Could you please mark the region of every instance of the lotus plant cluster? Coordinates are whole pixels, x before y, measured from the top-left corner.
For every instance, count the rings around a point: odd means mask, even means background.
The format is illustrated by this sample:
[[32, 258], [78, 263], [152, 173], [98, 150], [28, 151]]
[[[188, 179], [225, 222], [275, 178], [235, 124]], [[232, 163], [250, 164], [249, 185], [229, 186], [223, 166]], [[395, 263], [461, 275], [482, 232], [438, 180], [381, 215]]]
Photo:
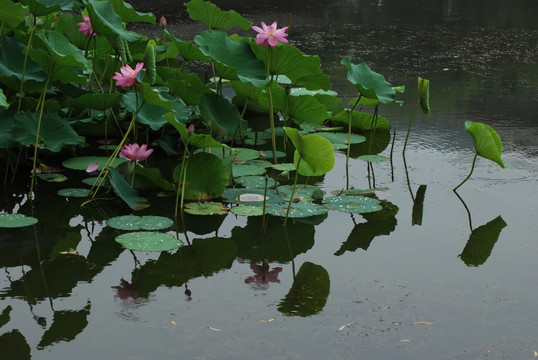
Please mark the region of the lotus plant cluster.
[[[24, 2], [5, 0], [9, 12], [1, 11], [0, 106], [0, 158], [6, 171], [5, 182], [19, 174], [23, 166], [31, 167], [31, 193], [39, 179], [37, 170], [53, 156], [63, 157], [65, 167], [99, 173], [99, 180], [90, 193], [94, 199], [101, 186], [113, 187], [113, 193], [134, 210], [149, 206], [143, 194], [149, 191], [174, 193], [182, 202], [218, 200], [228, 188], [243, 181], [240, 176], [261, 175], [266, 192], [276, 190], [277, 181], [268, 186], [267, 167], [260, 168], [256, 160], [271, 160], [277, 173], [274, 180], [287, 181], [287, 172], [295, 171], [295, 186], [299, 176], [322, 176], [334, 168], [335, 148], [349, 150], [351, 146], [369, 140], [359, 157], [370, 164], [382, 160], [388, 141], [374, 141], [374, 137], [384, 134], [390, 139], [390, 122], [381, 116], [383, 106], [403, 103], [396, 98], [404, 86], [394, 86], [363, 63], [356, 64], [346, 57], [341, 64], [348, 70], [347, 79], [357, 88], [357, 96], [348, 105], [334, 92], [328, 76], [322, 72], [320, 56], [307, 54], [296, 47], [288, 33], [290, 25], [279, 28], [276, 19], [263, 19], [258, 27], [234, 11], [223, 10], [205, 0], [190, 0], [185, 5], [190, 17], [206, 26], [191, 42], [170, 31], [165, 18], [157, 19], [154, 14], [139, 12], [122, 0], [89, 0], [82, 2], [65, 2], [49, 7], [26, 6]], [[162, 29], [162, 38], [151, 38], [133, 31], [135, 23], [145, 23]], [[295, 200], [293, 191], [284, 208], [284, 217], [293, 216], [303, 204]], [[227, 35], [239, 29], [251, 32], [245, 36]], [[143, 181], [143, 188], [133, 181], [135, 172]], [[281, 214], [271, 203], [262, 209]], [[347, 132], [328, 132], [323, 129], [346, 128]], [[31, 153], [28, 162], [21, 158], [28, 148]], [[209, 76], [198, 77], [200, 65]], [[96, 149], [90, 158], [83, 157], [89, 149]], [[168, 157], [166, 167], [158, 159]], [[108, 145], [97, 148], [96, 144], [101, 141]], [[150, 149], [147, 144], [159, 144]]]

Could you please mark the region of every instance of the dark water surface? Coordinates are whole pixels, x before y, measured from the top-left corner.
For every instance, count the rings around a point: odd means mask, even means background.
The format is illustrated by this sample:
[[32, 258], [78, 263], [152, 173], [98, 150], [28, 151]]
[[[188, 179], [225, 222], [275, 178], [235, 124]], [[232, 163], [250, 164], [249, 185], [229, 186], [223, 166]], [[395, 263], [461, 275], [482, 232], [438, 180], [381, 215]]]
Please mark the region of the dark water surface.
[[[389, 163], [375, 165], [376, 186], [389, 188], [377, 196], [391, 203], [396, 212], [370, 217], [332, 212], [320, 224], [296, 223], [289, 225], [291, 259], [279, 223], [274, 223], [273, 247], [260, 239], [258, 220], [230, 215], [187, 232], [195, 250], [183, 249], [174, 254], [130, 253], [112, 241], [116, 233], [95, 220], [99, 214], [80, 209], [76, 201], [59, 201], [53, 185], [36, 207], [42, 248], [37, 255], [33, 231], [0, 232], [0, 311], [11, 305], [10, 320], [0, 328], [0, 333], [19, 333], [29, 345], [34, 359], [387, 359], [533, 359], [538, 348], [538, 264], [538, 226], [535, 215], [538, 204], [538, 26], [536, 1], [290, 1], [214, 1], [223, 9], [234, 9], [255, 23], [290, 20], [289, 41], [308, 54], [319, 54], [335, 89], [347, 100], [355, 95], [339, 60], [347, 56], [355, 63], [365, 61], [394, 85], [406, 85], [405, 106], [385, 106], [379, 113], [390, 120], [396, 132], [392, 172]], [[329, 273], [330, 291], [326, 298], [313, 294], [300, 300], [313, 309], [317, 300], [327, 301], [309, 316], [283, 308], [294, 277], [304, 263], [314, 263]], [[462, 124], [467, 120], [484, 122], [496, 129], [504, 143], [503, 159], [513, 167], [506, 169], [479, 157], [473, 177], [458, 190], [464, 203], [451, 191], [468, 173], [474, 153], [472, 140]], [[180, 1], [131, 1], [135, 9], [166, 16], [171, 33], [188, 40], [204, 28], [189, 21]], [[407, 149], [408, 185], [401, 155], [403, 141], [416, 96], [416, 76], [430, 79], [431, 117], [417, 116]], [[344, 156], [339, 152], [335, 167], [318, 185], [328, 192], [345, 187]], [[29, 205], [22, 189], [2, 198], [2, 208], [9, 212], [23, 211]], [[368, 188], [366, 163], [352, 159], [350, 181], [355, 188]], [[421, 225], [412, 225], [413, 198], [420, 184], [427, 185]], [[263, 255], [269, 259], [268, 282], [261, 281]], [[57, 253], [71, 242], [78, 255]], [[151, 209], [171, 217], [170, 206], [164, 199], [162, 209]], [[160, 28], [134, 28], [159, 37]], [[109, 216], [124, 214], [122, 209], [106, 209]], [[198, 250], [205, 242], [213, 251]]]

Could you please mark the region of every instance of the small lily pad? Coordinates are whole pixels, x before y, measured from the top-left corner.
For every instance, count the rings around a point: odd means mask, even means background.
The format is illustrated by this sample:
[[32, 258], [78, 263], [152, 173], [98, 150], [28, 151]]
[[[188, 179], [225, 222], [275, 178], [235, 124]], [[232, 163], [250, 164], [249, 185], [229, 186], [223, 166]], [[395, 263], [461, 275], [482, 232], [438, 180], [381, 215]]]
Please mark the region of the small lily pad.
[[[331, 143], [336, 144], [342, 144], [347, 145], [348, 141], [348, 134], [346, 133], [319, 132], [318, 132], [316, 134], [324, 137], [328, 139]], [[366, 141], [366, 138], [364, 136], [356, 134], [351, 134], [350, 144], [356, 144], [361, 143]]]
[[169, 218], [158, 216], [147, 216], [127, 215], [110, 218], [107, 222], [107, 225], [115, 229], [131, 231], [138, 230], [157, 230], [166, 229], [173, 225], [173, 221]]
[[65, 175], [58, 173], [49, 173], [45, 174], [41, 173], [43, 174], [37, 174], [38, 177], [43, 180], [50, 182], [63, 182], [67, 180], [67, 178]]
[[185, 212], [195, 215], [224, 215], [228, 213], [227, 208], [223, 206], [223, 204], [219, 202], [194, 202], [185, 204], [184, 209]]
[[66, 189], [62, 189], [58, 190], [57, 194], [61, 196], [68, 197], [81, 197], [79, 198], [87, 197], [91, 194], [91, 190], [90, 189], [76, 188], [64, 188]]
[[390, 160], [390, 159], [384, 156], [372, 154], [368, 154], [370, 155], [362, 155], [357, 158], [368, 162], [386, 162]]
[[389, 189], [385, 187], [382, 188], [362, 189], [353, 189], [339, 190], [335, 190], [331, 192], [334, 195], [338, 195], [338, 196], [342, 195], [351, 196], [362, 195], [375, 194], [375, 192], [382, 191], [386, 191]]
[[[268, 150], [264, 151], [262, 155], [261, 154], [261, 159], [273, 159], [273, 154], [272, 150]], [[276, 154], [277, 159], [286, 157], [287, 155], [286, 153], [281, 151], [277, 151]]]
[[107, 178], [100, 177], [102, 178], [94, 177], [90, 177], [82, 180], [82, 184], [83, 183], [90, 186], [94, 186], [99, 185], [103, 180], [103, 183], [107, 182]]
[[[81, 170], [85, 171], [91, 163], [95, 162], [99, 163], [99, 170], [102, 170], [104, 165], [106, 164], [109, 159], [108, 157], [93, 157], [89, 156], [87, 157], [77, 157], [68, 159], [62, 162], [62, 165], [66, 168], [74, 170]], [[124, 162], [129, 161], [121, 158], [116, 158], [109, 166], [113, 168], [117, 167], [119, 165]]]
[[379, 200], [372, 198], [361, 196], [334, 196], [325, 199], [326, 204], [329, 210], [335, 210], [343, 212], [354, 213], [360, 214], [363, 213], [368, 213], [378, 211], [382, 209], [382, 207]]
[[[263, 205], [264, 199], [264, 195], [265, 189], [257, 189], [235, 188], [231, 188], [225, 190], [221, 196], [226, 202], [237, 204], [254, 205]], [[284, 201], [275, 190], [268, 189], [266, 195], [266, 203], [281, 203]]]
[[[292, 203], [288, 216], [290, 218], [303, 218], [318, 215], [322, 215], [327, 213], [328, 211], [325, 207], [313, 203], [301, 202], [296, 203]], [[286, 217], [288, 206], [287, 202], [282, 204], [271, 204], [266, 206], [266, 212], [272, 215], [282, 217]]]
[[0, 216], [0, 228], [17, 228], [29, 226], [36, 224], [38, 221], [38, 219], [33, 217], [29, 217], [23, 214], [12, 214], [2, 213]]
[[[303, 201], [315, 201], [323, 199], [325, 192], [318, 187], [311, 185], [297, 185], [294, 194], [294, 198], [298, 198]], [[286, 201], [288, 201], [291, 195], [292, 191], [292, 186], [288, 185], [284, 185], [277, 188], [278, 191], [284, 199]]]
[[245, 205], [240, 205], [238, 206], [234, 206], [229, 210], [234, 214], [240, 216], [262, 216], [263, 214], [263, 206]]
[[276, 170], [281, 171], [291, 171], [295, 170], [295, 165], [292, 163], [281, 163], [277, 164], [273, 164], [272, 167], [273, 168]]
[[139, 232], [131, 232], [117, 236], [115, 240], [126, 248], [130, 250], [149, 252], [157, 252], [173, 250], [182, 246], [182, 242], [170, 235], [165, 233], [141, 231]]
[[233, 165], [233, 173], [234, 177], [252, 176], [256, 175], [265, 174], [266, 170], [265, 168], [257, 165], [249, 164], [235, 164], [237, 165]]
[[244, 177], [239, 177], [235, 179], [236, 183], [246, 188], [252, 188], [265, 189], [266, 183], [268, 188], [272, 188], [276, 186], [275, 179], [268, 177], [266, 182], [266, 176], [242, 176]]

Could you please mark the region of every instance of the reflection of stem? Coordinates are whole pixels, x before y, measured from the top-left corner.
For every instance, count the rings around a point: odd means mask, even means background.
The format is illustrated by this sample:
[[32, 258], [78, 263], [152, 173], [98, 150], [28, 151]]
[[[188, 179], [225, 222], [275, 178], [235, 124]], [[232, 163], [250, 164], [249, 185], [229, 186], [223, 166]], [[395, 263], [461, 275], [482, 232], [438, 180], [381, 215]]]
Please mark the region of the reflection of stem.
[[265, 234], [267, 228], [266, 217], [266, 200], [267, 196], [268, 180], [268, 176], [266, 173], [265, 178], [265, 184], [264, 195], [262, 213], [263, 211], [262, 218], [262, 226], [263, 234]]
[[469, 224], [471, 232], [473, 231], [471, 215], [471, 213], [469, 209], [464, 201], [456, 191], [454, 189], [454, 192], [459, 199], [461, 201], [465, 208], [467, 212], [468, 216]]
[[291, 195], [288, 203], [288, 207], [286, 213], [286, 217], [285, 217], [283, 225], [286, 226], [287, 222], [287, 221], [291, 207], [291, 203], [292, 203], [296, 188], [298, 179], [298, 171], [300, 167], [301, 158], [300, 156], [297, 164], [295, 177]]
[[361, 95], [360, 94], [350, 111], [348, 126], [348, 139], [347, 146], [346, 161], [345, 165], [346, 171], [346, 189], [349, 189], [349, 173], [348, 169], [349, 163], [350, 154], [351, 142], [352, 117], [354, 109], [357, 107], [360, 101], [361, 97]]
[[391, 175], [391, 181], [394, 182], [394, 175], [393, 158], [393, 154], [394, 146], [395, 142], [396, 130], [393, 130], [392, 144], [391, 146], [390, 157]]
[[475, 164], [478, 154], [479, 153], [476, 153], [473, 159], [473, 160], [470, 172], [466, 178], [458, 185], [453, 189], [454, 192], [469, 179], [473, 172]]
[[407, 183], [408, 189], [409, 191], [413, 202], [415, 201], [413, 192], [412, 191], [410, 183], [408, 171], [407, 167], [406, 160], [405, 152], [402, 152], [403, 161], [404, 165], [405, 172]]
[[290, 241], [289, 240], [289, 236], [287, 230], [287, 229], [284, 225], [283, 229], [287, 244], [290, 255], [292, 267], [293, 281], [295, 281], [296, 273], [295, 269], [294, 256], [295, 256], [291, 247]]

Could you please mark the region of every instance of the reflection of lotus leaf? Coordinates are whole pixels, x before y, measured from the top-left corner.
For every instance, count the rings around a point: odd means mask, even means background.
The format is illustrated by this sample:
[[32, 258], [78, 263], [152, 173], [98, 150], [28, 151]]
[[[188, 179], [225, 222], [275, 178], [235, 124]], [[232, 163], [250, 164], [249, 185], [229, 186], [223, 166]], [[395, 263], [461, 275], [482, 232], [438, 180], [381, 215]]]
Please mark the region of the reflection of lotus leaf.
[[304, 317], [313, 315], [321, 311], [325, 305], [330, 291], [330, 280], [328, 272], [321, 266], [308, 262], [304, 262], [294, 279], [293, 285], [288, 293], [280, 303], [278, 309], [282, 313], [291, 316], [300, 316]]
[[196, 215], [224, 215], [228, 213], [228, 210], [224, 207], [222, 203], [218, 202], [197, 202], [191, 203], [186, 204], [184, 208], [185, 212]]
[[158, 216], [146, 216], [126, 215], [112, 218], [107, 221], [107, 225], [115, 229], [132, 231], [135, 230], [157, 230], [164, 229], [168, 228], [173, 225], [173, 221], [169, 218]]
[[502, 229], [507, 226], [506, 222], [501, 218], [503, 217], [499, 216], [488, 223], [473, 230], [460, 256], [461, 260], [468, 266], [478, 266], [484, 263], [489, 257]]
[[117, 236], [115, 240], [126, 248], [132, 250], [150, 252], [156, 252], [167, 251], [178, 248], [182, 245], [181, 241], [168, 234], [157, 232], [148, 232], [142, 231], [140, 232], [131, 232]]
[[28, 217], [23, 214], [0, 214], [0, 228], [16, 228], [28, 226], [36, 224], [39, 220], [33, 217]]
[[327, 206], [330, 210], [335, 210], [344, 212], [355, 213], [366, 213], [378, 211], [382, 209], [379, 200], [372, 198], [365, 197], [361, 196], [334, 196], [325, 199]]

